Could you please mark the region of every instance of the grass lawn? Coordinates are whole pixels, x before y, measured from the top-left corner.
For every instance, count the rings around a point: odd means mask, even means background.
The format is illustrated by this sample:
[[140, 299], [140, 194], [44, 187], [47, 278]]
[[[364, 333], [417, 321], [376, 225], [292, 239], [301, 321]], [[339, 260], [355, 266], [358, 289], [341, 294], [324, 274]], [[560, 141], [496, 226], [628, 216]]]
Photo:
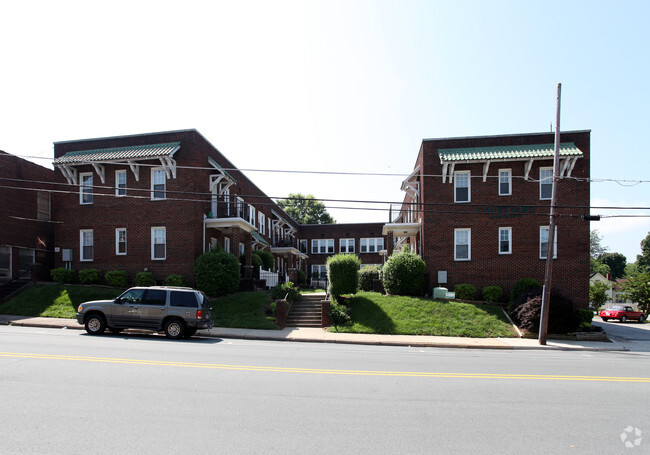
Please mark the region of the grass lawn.
[[266, 318], [264, 311], [265, 306], [272, 303], [271, 297], [268, 293], [260, 292], [242, 292], [227, 296], [210, 300], [212, 311], [212, 317], [215, 327], [223, 327], [278, 330], [278, 327], [274, 322]]
[[125, 290], [116, 288], [54, 284], [38, 284], [21, 292], [16, 296], [0, 306], [0, 314], [39, 317], [74, 318], [79, 304], [86, 301], [112, 299], [120, 295]]
[[348, 325], [332, 327], [331, 332], [394, 334], [448, 336], [455, 336], [481, 338], [490, 337], [515, 337], [516, 334], [499, 306], [450, 302], [445, 303], [424, 298], [397, 296], [387, 296], [370, 292], [361, 292], [350, 298], [351, 310], [351, 321]]

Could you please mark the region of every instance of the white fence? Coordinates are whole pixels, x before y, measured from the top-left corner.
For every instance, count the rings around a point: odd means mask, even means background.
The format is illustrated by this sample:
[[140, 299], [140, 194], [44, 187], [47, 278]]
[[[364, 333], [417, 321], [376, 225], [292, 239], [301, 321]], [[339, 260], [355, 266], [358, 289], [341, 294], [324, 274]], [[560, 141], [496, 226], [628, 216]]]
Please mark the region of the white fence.
[[270, 289], [280, 283], [284, 283], [289, 281], [288, 275], [281, 276], [279, 272], [273, 272], [265, 270], [260, 267], [259, 274], [259, 278], [266, 281], [266, 287]]

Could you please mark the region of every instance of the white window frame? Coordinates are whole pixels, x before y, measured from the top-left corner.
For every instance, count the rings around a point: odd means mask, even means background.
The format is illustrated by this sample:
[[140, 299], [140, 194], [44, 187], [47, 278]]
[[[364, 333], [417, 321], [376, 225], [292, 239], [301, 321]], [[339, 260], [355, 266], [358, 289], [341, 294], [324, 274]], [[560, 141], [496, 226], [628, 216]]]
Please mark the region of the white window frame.
[[[80, 197], [80, 205], [89, 205], [93, 204], [94, 198], [94, 187], [93, 189], [94, 181], [94, 176], [92, 172], [79, 173]], [[87, 179], [85, 182], [84, 178], [89, 178], [89, 185]]]
[[[454, 171], [454, 203], [466, 203], [471, 202], [471, 171]], [[464, 186], [462, 187], [458, 186], [459, 180], [459, 176], [467, 176], [467, 200], [459, 200], [457, 196], [457, 190], [461, 188], [465, 188]]]
[[355, 239], [353, 238], [340, 238], [339, 247], [340, 254], [341, 253], [355, 253]]
[[[540, 226], [539, 233], [539, 259], [547, 259], [548, 237], [550, 226]], [[557, 259], [557, 225], [555, 231], [553, 247], [553, 259]], [[546, 242], [542, 242], [543, 232], [546, 232]], [[546, 243], [546, 247], [542, 246]]]
[[[93, 229], [81, 229], [80, 232], [80, 262], [92, 262], [94, 259], [94, 236]], [[85, 257], [85, 247], [90, 247], [90, 257]], [[88, 239], [91, 242], [87, 243]], [[87, 234], [90, 234], [88, 238]]]
[[249, 222], [254, 226], [256, 226], [256, 210], [254, 206], [249, 204]]
[[230, 253], [231, 251], [231, 242], [229, 237], [224, 237], [224, 248], [225, 252]]
[[266, 233], [266, 217], [264, 213], [260, 212], [258, 212], [258, 225], [259, 233], [263, 235], [267, 234]]
[[[115, 195], [119, 197], [124, 197], [127, 193], [127, 170], [115, 170]], [[124, 181], [121, 187], [120, 177], [123, 176]]]
[[[498, 251], [500, 255], [512, 254], [512, 227], [499, 227], [498, 232], [499, 232], [498, 245]], [[504, 233], [506, 233], [507, 237], [508, 251], [502, 251], [502, 242], [504, 241], [503, 236]]]
[[[553, 171], [553, 167], [540, 167], [539, 172], [539, 194], [540, 200], [552, 200]], [[543, 188], [546, 186], [550, 186], [550, 193], [547, 197], [543, 197]], [[550, 172], [550, 176], [542, 178], [542, 171]]]
[[[454, 261], [471, 261], [471, 228], [462, 228], [460, 229], [454, 229]], [[464, 243], [459, 243], [459, 233], [467, 233], [467, 257], [458, 257], [458, 246], [464, 245]]]
[[312, 264], [311, 269], [311, 275], [313, 276], [317, 270], [319, 276], [318, 280], [325, 279], [326, 279], [327, 273], [327, 269], [326, 265], [318, 264]]
[[312, 239], [312, 254], [334, 254], [334, 239]]
[[[512, 195], [512, 169], [498, 169], [498, 196], [507, 196]], [[502, 192], [502, 183], [507, 183], [502, 181], [502, 177], [507, 177], [508, 192]]]
[[225, 215], [228, 216], [230, 215], [230, 189], [228, 188], [224, 190], [223, 194], [223, 198], [225, 209]]
[[[167, 179], [166, 174], [164, 168], [160, 167], [155, 167], [151, 169], [151, 200], [166, 200], [167, 183]], [[156, 175], [160, 175], [162, 172], [163, 180], [163, 190], [155, 189], [156, 181], [155, 182]], [[161, 192], [163, 193], [162, 197], [156, 197], [155, 194]]]
[[385, 248], [384, 239], [383, 237], [375, 237], [371, 238], [360, 238], [360, 253], [378, 253]]
[[239, 256], [241, 256], [245, 254], [245, 244], [243, 243], [239, 243]]
[[37, 191], [37, 219], [40, 221], [51, 221], [51, 197], [49, 192], [45, 191]]
[[[123, 256], [127, 255], [127, 229], [125, 228], [116, 228], [115, 233], [115, 253], [116, 255]], [[120, 250], [120, 243], [124, 244], [124, 250], [122, 253]], [[123, 233], [123, 237], [124, 241], [120, 242], [120, 234]]]
[[[166, 230], [166, 226], [156, 226], [151, 228], [151, 260], [155, 260], [158, 261], [167, 259], [167, 251]], [[155, 246], [160, 244], [164, 245], [164, 257], [156, 257], [155, 250]], [[157, 232], [163, 232], [163, 238], [164, 242], [156, 242], [157, 238], [156, 237]]]

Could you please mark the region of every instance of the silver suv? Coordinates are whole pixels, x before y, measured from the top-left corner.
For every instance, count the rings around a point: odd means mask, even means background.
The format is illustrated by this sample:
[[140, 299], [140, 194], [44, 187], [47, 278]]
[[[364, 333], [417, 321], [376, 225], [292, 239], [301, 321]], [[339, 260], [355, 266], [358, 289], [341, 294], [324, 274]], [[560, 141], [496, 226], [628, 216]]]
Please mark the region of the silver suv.
[[151, 287], [136, 287], [129, 289], [114, 300], [98, 301], [91, 301], [80, 304], [75, 317], [79, 323], [84, 325], [87, 332], [92, 335], [102, 334], [107, 328], [114, 333], [118, 333], [127, 328], [139, 328], [159, 331], [163, 330], [167, 337], [175, 339], [188, 338], [194, 335], [198, 329], [208, 329], [212, 327], [211, 310], [207, 296], [201, 292], [190, 288], [153, 286]]

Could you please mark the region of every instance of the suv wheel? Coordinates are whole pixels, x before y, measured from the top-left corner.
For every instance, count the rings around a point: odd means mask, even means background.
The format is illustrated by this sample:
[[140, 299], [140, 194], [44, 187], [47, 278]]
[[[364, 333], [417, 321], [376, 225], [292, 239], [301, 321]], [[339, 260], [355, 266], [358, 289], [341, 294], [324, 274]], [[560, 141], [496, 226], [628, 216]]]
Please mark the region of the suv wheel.
[[185, 331], [185, 325], [183, 321], [177, 318], [173, 318], [165, 322], [164, 330], [167, 337], [173, 339], [178, 339], [183, 338]]
[[106, 321], [104, 317], [100, 313], [95, 313], [87, 317], [85, 323], [85, 329], [89, 335], [97, 335], [101, 334], [105, 331], [106, 327]]

